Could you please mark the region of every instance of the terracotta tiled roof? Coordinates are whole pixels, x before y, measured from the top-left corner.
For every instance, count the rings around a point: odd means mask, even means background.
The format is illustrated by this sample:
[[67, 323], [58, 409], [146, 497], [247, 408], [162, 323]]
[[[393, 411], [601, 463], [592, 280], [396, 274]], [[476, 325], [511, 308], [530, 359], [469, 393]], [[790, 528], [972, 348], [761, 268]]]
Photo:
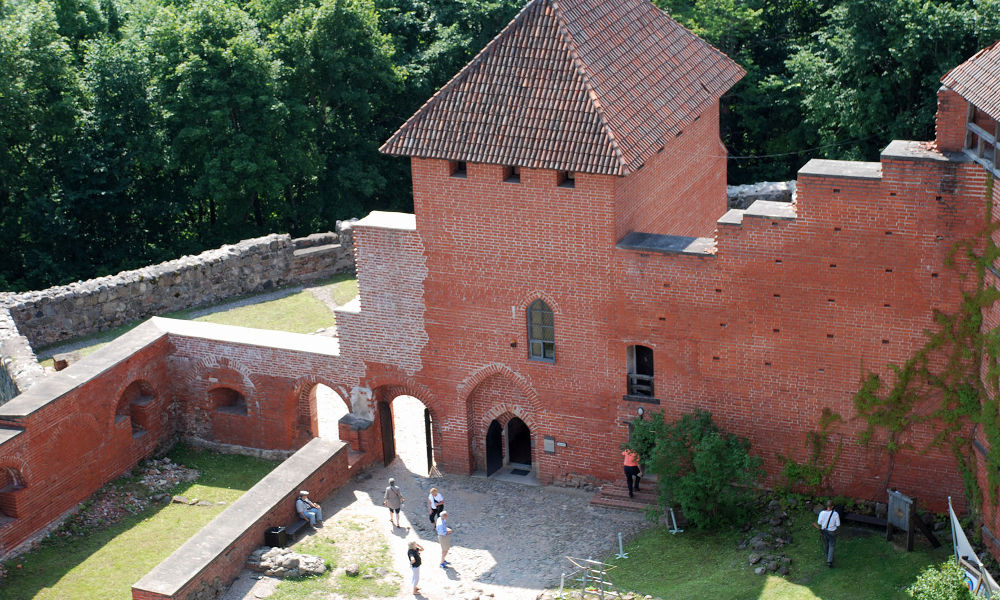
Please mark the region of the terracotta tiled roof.
[[532, 0], [507, 27], [414, 115], [382, 146], [383, 153], [614, 175], [633, 173], [672, 136], [736, 83], [745, 73], [737, 64], [644, 0]]
[[991, 46], [980, 51], [972, 57], [946, 74], [941, 80], [944, 85], [957, 93], [994, 119], [1000, 120], [1000, 40]]

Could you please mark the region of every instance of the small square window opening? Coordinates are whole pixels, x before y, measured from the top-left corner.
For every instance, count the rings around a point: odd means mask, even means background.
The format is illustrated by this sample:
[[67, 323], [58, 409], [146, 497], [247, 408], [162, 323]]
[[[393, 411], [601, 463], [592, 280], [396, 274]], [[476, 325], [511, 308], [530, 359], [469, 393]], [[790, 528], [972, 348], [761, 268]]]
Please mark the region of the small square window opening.
[[450, 177], [465, 178], [467, 177], [467, 163], [464, 161], [450, 161]]
[[507, 183], [521, 183], [520, 167], [516, 166], [509, 166], [504, 168], [504, 176], [503, 181]]
[[575, 188], [575, 173], [570, 171], [559, 171], [557, 180], [559, 187], [570, 188]]

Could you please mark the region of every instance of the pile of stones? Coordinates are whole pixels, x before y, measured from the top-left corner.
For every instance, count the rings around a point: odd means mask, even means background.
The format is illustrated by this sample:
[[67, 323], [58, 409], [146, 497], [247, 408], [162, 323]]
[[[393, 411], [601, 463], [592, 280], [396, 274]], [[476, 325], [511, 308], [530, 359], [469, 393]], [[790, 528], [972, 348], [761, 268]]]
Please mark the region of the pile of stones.
[[141, 470], [140, 483], [146, 487], [152, 492], [156, 492], [171, 488], [183, 482], [195, 481], [199, 476], [200, 472], [175, 463], [169, 457], [160, 459], [154, 459], [147, 462]]
[[556, 478], [553, 482], [553, 485], [560, 487], [575, 488], [582, 489], [586, 491], [595, 491], [601, 488], [601, 481], [589, 475], [574, 473], [569, 473], [561, 477]]
[[[578, 590], [565, 591], [561, 597], [558, 593], [549, 591], [543, 592], [536, 597], [536, 600], [554, 600], [558, 598], [562, 598], [566, 600], [586, 600], [586, 598], [594, 598], [594, 592], [588, 593], [586, 597]], [[624, 592], [618, 597], [622, 600], [662, 600], [649, 595], [644, 595], [631, 592]]]
[[791, 202], [795, 191], [796, 180], [781, 182], [762, 182], [751, 184], [735, 186], [727, 186], [727, 193], [728, 209], [747, 209], [755, 202], [759, 200], [778, 202]]
[[126, 516], [140, 512], [146, 508], [148, 501], [132, 492], [119, 490], [111, 488], [103, 490], [96, 495], [89, 504], [86, 504], [80, 512], [72, 516], [55, 534], [60, 537], [67, 537], [80, 536], [116, 523]]
[[262, 572], [269, 576], [283, 578], [292, 578], [314, 576], [324, 573], [327, 569], [323, 559], [317, 556], [298, 553], [286, 548], [264, 546], [254, 551], [248, 559], [248, 567], [253, 570]]
[[[763, 515], [754, 523], [747, 523], [741, 530], [747, 535], [737, 545], [738, 549], [750, 551], [748, 559], [756, 574], [763, 575], [770, 573], [788, 575], [792, 559], [780, 550], [786, 545], [792, 542], [791, 521], [780, 501], [772, 499], [764, 507]], [[795, 500], [790, 498], [789, 502], [794, 504]]]
[[458, 587], [458, 588], [448, 591], [448, 597], [457, 600], [493, 600], [494, 596], [492, 592], [485, 591], [481, 588], [475, 586], [469, 587], [463, 584]]

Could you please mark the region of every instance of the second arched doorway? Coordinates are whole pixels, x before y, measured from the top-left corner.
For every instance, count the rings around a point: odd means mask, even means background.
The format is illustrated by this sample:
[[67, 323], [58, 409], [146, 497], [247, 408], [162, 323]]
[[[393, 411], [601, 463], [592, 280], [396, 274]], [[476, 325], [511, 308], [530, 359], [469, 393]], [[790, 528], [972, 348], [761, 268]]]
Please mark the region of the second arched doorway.
[[523, 420], [517, 417], [513, 417], [507, 424], [508, 457], [509, 463], [528, 468], [530, 469], [532, 460], [531, 453], [531, 441], [530, 430]]
[[525, 472], [532, 470], [532, 453], [530, 429], [524, 421], [516, 416], [507, 421], [506, 427], [502, 426], [498, 420], [492, 420], [487, 430], [485, 438], [486, 444], [486, 470], [487, 476], [492, 475], [506, 465]]

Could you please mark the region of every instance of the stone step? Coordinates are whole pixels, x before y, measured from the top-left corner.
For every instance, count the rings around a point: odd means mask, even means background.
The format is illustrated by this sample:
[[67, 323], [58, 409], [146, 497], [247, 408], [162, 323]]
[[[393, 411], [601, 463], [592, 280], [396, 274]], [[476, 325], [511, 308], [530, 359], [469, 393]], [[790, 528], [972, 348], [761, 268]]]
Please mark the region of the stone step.
[[647, 486], [642, 487], [640, 491], [634, 493], [634, 497], [629, 497], [627, 487], [623, 482], [604, 484], [591, 500], [590, 505], [629, 510], [644, 511], [648, 508], [657, 504], [657, 494], [653, 485], [647, 482]]
[[[628, 498], [627, 485], [614, 483], [615, 484], [606, 484], [601, 487], [600, 494], [610, 497], [621, 498]], [[652, 485], [643, 485], [639, 492], [634, 492], [635, 499], [645, 502], [655, 504], [657, 500], [657, 493]]]
[[606, 496], [598, 493], [590, 500], [590, 505], [609, 508], [638, 511], [644, 511], [655, 504], [624, 496], [624, 498], [611, 496]]

